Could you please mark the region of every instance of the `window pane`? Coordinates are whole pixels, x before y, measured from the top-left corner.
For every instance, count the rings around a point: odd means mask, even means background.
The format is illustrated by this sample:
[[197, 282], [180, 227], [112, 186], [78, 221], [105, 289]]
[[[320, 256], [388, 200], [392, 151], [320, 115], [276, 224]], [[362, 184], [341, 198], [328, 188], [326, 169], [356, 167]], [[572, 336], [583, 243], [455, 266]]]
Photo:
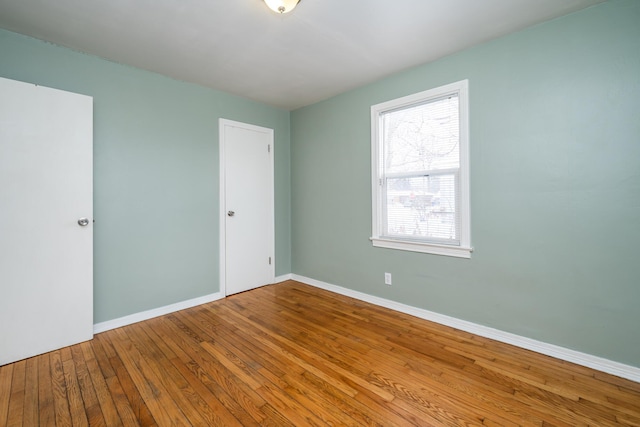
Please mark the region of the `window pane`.
[[383, 124], [383, 138], [385, 146], [384, 159], [384, 167], [385, 173], [396, 173], [459, 168], [459, 99], [457, 93], [446, 97], [407, 108], [387, 112], [382, 115]]
[[436, 174], [436, 175], [405, 178], [387, 178], [386, 183], [386, 235], [390, 237], [399, 237], [411, 239], [420, 239], [451, 244], [456, 244], [459, 239], [457, 232], [459, 228], [457, 210], [459, 203], [457, 199], [457, 174]]

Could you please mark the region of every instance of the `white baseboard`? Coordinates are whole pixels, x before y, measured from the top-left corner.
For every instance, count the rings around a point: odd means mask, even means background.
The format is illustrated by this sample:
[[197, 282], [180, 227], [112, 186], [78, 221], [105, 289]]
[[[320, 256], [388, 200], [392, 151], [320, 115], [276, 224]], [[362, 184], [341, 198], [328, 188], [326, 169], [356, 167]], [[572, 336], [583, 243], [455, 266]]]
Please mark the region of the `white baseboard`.
[[278, 276], [274, 278], [274, 284], [276, 283], [280, 283], [292, 279], [292, 274], [287, 274], [279, 276]]
[[[107, 321], [95, 324], [93, 325], [94, 334], [129, 325], [135, 323], [171, 313], [177, 311], [225, 298], [221, 292], [216, 293], [169, 305]], [[292, 274], [285, 274], [274, 278], [274, 283], [278, 283], [283, 282], [292, 278]]]
[[539, 353], [634, 381], [640, 383], [640, 368], [624, 364], [588, 354], [547, 343], [524, 337], [518, 335], [444, 315], [392, 301], [298, 275], [292, 274], [291, 279], [316, 287], [340, 294], [414, 316], [420, 318], [501, 342], [513, 345]]
[[220, 292], [215, 293], [180, 302], [134, 314], [111, 320], [95, 324], [93, 328], [95, 334], [146, 320], [203, 304], [218, 300], [224, 297]]

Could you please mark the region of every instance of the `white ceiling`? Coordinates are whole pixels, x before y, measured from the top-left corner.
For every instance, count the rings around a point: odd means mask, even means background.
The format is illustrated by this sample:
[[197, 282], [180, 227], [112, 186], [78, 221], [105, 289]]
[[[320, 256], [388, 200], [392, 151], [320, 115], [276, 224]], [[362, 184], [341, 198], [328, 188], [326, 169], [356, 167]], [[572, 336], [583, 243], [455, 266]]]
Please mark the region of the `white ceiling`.
[[290, 14], [278, 15], [269, 10], [262, 0], [0, 0], [0, 27], [111, 60], [186, 81], [228, 92], [281, 108], [293, 109], [314, 103], [404, 69], [436, 59], [493, 38], [599, 3], [604, 0], [303, 0]]

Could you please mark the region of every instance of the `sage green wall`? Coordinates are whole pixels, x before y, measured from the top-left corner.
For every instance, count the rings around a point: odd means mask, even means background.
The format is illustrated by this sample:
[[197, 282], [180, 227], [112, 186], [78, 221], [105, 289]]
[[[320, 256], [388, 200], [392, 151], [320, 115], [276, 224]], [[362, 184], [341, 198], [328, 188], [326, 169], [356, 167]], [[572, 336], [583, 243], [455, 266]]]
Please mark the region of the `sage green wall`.
[[209, 294], [219, 291], [219, 216], [218, 117], [237, 120], [275, 129], [276, 259], [276, 275], [290, 273], [290, 165], [289, 112], [230, 95], [100, 59], [9, 32], [0, 30], [0, 76], [94, 96], [94, 287], [94, 322], [100, 322]]
[[[614, 0], [424, 65], [292, 113], [292, 264], [294, 273], [370, 294], [639, 367], [640, 361], [640, 267], [638, 247], [640, 240], [640, 2], [636, 0]], [[470, 260], [376, 248], [368, 240], [371, 233], [370, 147], [370, 105], [463, 79], [470, 79], [470, 124], [472, 243], [475, 249]], [[393, 273], [393, 287], [384, 286], [383, 272]]]

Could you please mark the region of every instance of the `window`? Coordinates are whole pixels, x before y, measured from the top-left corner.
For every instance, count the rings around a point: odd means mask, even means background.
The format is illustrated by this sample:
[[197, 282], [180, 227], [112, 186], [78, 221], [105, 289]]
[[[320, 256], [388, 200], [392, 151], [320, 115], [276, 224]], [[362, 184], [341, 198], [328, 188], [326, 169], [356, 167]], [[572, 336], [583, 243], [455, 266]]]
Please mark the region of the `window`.
[[373, 226], [372, 239], [373, 246], [469, 258], [471, 251], [470, 238], [468, 126], [468, 80], [458, 82], [372, 106], [372, 198]]

